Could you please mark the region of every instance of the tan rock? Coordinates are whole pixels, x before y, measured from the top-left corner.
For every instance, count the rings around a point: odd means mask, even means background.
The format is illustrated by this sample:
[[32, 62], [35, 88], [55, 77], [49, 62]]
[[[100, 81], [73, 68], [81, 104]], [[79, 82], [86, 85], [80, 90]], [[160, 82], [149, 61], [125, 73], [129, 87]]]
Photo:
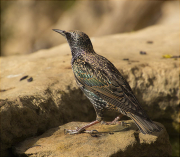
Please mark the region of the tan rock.
[[[71, 56], [68, 44], [64, 44], [47, 50], [42, 50], [32, 54], [26, 55], [6, 57], [1, 57], [1, 96], [0, 100], [1, 112], [1, 150], [6, 150], [13, 144], [34, 135], [40, 134], [50, 128], [72, 121], [91, 121], [95, 119], [95, 113], [92, 105], [78, 88], [74, 79], [70, 64]], [[152, 119], [160, 119], [165, 118], [178, 123], [178, 104], [179, 76], [179, 61], [171, 58], [166, 60], [162, 56], [166, 54], [175, 55], [179, 55], [179, 26], [174, 24], [165, 26], [159, 25], [150, 27], [138, 32], [119, 34], [97, 38], [91, 38], [96, 52], [106, 57], [124, 74], [138, 99], [144, 108]], [[29, 82], [25, 79], [19, 82], [19, 79], [26, 75], [33, 78], [33, 82]], [[112, 112], [106, 115], [109, 120], [115, 118], [115, 113]], [[140, 51], [145, 51], [147, 55], [140, 55]], [[151, 40], [153, 43], [146, 43]], [[130, 60], [122, 60], [127, 58]]]
[[120, 156], [124, 157], [137, 156], [145, 156], [149, 157], [158, 156], [160, 157], [165, 156], [171, 156], [171, 146], [168, 137], [168, 135], [165, 129], [159, 133], [154, 133], [151, 135], [144, 135], [141, 133], [136, 132], [137, 128], [132, 120], [125, 121], [130, 126], [124, 127], [117, 125], [112, 125], [110, 126], [98, 124], [91, 127], [87, 130], [93, 130], [95, 129], [99, 132], [94, 134], [83, 133], [75, 135], [64, 135], [64, 129], [73, 129], [77, 126], [82, 126], [88, 123], [74, 122], [68, 123], [59, 127], [51, 129], [46, 132], [42, 135], [34, 138], [28, 139], [24, 141], [15, 147], [15, 151], [19, 156], [24, 155], [31, 157], [39, 157], [44, 156], [57, 157], [61, 156], [62, 157], [77, 157], [82, 156], [99, 157]]

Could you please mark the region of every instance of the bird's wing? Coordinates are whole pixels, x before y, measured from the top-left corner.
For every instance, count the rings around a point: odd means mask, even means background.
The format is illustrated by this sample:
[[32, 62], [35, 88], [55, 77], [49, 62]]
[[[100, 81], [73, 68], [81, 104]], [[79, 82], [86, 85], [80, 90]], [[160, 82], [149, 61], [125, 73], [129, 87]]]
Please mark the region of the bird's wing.
[[81, 62], [74, 62], [73, 67], [73, 71], [76, 79], [78, 83], [88, 90], [91, 91], [104, 100], [108, 102], [108, 103], [120, 108], [123, 111], [127, 113], [128, 112], [133, 113], [142, 117], [147, 118], [147, 116], [134, 95], [129, 85], [112, 63], [109, 62], [108, 67], [106, 67], [106, 71], [104, 68], [94, 68], [87, 62], [83, 61]]

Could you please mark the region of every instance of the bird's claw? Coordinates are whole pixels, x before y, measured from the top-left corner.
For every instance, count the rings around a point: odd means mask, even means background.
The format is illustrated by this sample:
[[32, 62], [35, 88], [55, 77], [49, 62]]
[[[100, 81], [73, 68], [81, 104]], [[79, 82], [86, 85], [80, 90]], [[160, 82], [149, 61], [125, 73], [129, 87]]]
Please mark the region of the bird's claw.
[[78, 134], [85, 131], [86, 130], [80, 130], [79, 127], [76, 127], [76, 130], [70, 130], [64, 129], [64, 133], [65, 135], [68, 134], [73, 135], [74, 134]]
[[129, 125], [130, 124], [123, 122], [125, 121], [121, 121], [120, 124], [121, 126], [128, 127]]
[[101, 124], [106, 125], [115, 125], [128, 126], [128, 124], [123, 121], [116, 121], [108, 122], [102, 121]]
[[122, 122], [116, 121], [109, 122], [101, 121], [101, 124], [106, 125], [113, 125], [120, 124]]
[[111, 122], [110, 125], [117, 125], [115, 124], [120, 125], [124, 127], [127, 127], [128, 125], [128, 123], [126, 123], [123, 121], [117, 121], [115, 122]]
[[64, 129], [64, 133], [65, 135], [68, 134], [72, 135], [75, 134], [82, 133], [83, 132], [91, 134], [95, 134], [100, 133], [96, 130], [79, 130], [79, 129], [80, 128], [76, 127], [78, 129], [75, 130], [70, 130]]
[[119, 124], [121, 123], [117, 121], [115, 122], [113, 121], [107, 124], [108, 125], [114, 125]]
[[95, 134], [100, 133], [96, 130], [85, 130], [84, 132], [92, 134]]
[[101, 124], [105, 125], [109, 125], [109, 123], [104, 121], [101, 121]]
[[73, 134], [77, 134], [79, 132], [76, 130], [70, 130], [64, 129], [64, 133], [65, 135], [68, 134], [72, 135]]

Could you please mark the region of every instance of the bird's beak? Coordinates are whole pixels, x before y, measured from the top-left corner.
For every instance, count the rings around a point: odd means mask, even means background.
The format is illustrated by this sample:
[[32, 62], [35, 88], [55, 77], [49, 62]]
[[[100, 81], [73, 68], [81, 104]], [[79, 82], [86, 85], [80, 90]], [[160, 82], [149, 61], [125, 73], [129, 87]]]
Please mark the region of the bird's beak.
[[51, 29], [54, 31], [61, 34], [61, 35], [66, 36], [66, 34], [67, 32], [63, 30], [55, 29]]

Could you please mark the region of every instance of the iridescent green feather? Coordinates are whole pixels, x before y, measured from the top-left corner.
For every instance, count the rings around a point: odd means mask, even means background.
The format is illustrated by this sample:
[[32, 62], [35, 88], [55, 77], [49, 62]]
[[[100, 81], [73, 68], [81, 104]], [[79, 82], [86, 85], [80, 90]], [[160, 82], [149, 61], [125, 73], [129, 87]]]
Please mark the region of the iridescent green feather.
[[[107, 73], [102, 70], [100, 72], [100, 69], [97, 70], [98, 66], [94, 67], [92, 66], [88, 63], [83, 60], [78, 60], [76, 61], [75, 61], [72, 67], [73, 67], [73, 71], [78, 82], [88, 90], [94, 93], [109, 103], [110, 103], [115, 106], [118, 107], [126, 112], [131, 112], [142, 117], [147, 118], [146, 114], [140, 106], [137, 100], [134, 96], [129, 86], [125, 85], [128, 83], [122, 78], [118, 78], [116, 79], [106, 75]], [[117, 73], [117, 77], [122, 77], [120, 76], [122, 75], [118, 76], [118, 73], [117, 69], [112, 69]], [[139, 114], [139, 108], [142, 114]], [[123, 101], [126, 100], [126, 103]], [[128, 106], [131, 105], [131, 108]], [[132, 108], [136, 108], [135, 110]], [[121, 80], [120, 81], [120, 82], [117, 81]], [[110, 67], [113, 68], [115, 67]]]

